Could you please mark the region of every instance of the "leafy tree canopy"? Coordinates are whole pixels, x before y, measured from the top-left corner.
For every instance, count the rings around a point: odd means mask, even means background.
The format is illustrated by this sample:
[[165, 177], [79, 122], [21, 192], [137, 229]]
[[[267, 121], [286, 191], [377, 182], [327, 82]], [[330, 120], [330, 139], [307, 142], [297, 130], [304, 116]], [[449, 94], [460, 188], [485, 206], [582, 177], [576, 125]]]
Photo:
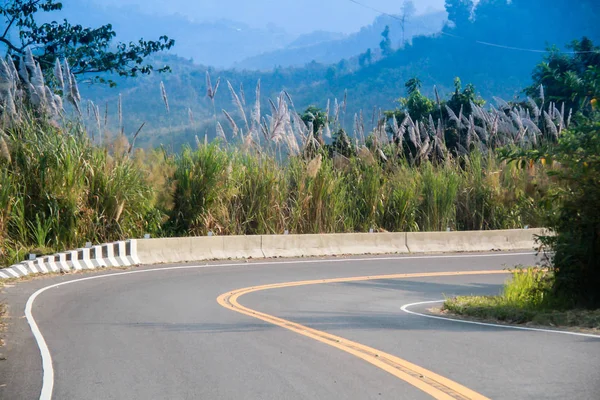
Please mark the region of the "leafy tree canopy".
[[434, 110], [434, 102], [430, 99], [422, 94], [420, 90], [422, 86], [421, 80], [417, 78], [412, 78], [407, 81], [405, 85], [407, 91], [408, 97], [402, 98], [398, 100], [401, 105], [403, 110], [407, 111], [413, 119], [418, 120], [428, 117]]
[[380, 43], [380, 48], [384, 57], [388, 55], [393, 51], [390, 36], [390, 30], [389, 26], [386, 25], [384, 30], [381, 35], [382, 36], [382, 40]]
[[[134, 77], [140, 74], [150, 74], [155, 67], [144, 62], [145, 58], [154, 53], [170, 49], [176, 42], [163, 35], [156, 41], [149, 41], [141, 39], [136, 43], [111, 43], [116, 35], [109, 23], [95, 29], [72, 24], [65, 20], [61, 22], [38, 23], [36, 18], [40, 12], [49, 12], [61, 10], [63, 6], [61, 2], [54, 0], [7, 0], [0, 8], [0, 16], [4, 21], [6, 27], [0, 33], [0, 43], [6, 46], [9, 54], [18, 60], [23, 56], [27, 48], [31, 48], [35, 57], [45, 72], [52, 69], [56, 59], [67, 59], [74, 75], [95, 74], [106, 72], [114, 73], [124, 77]], [[97, 82], [115, 84], [112, 80], [107, 80], [97, 75], [92, 79]], [[170, 70], [168, 66], [162, 66], [157, 71], [165, 72]], [[11, 33], [18, 29], [18, 37], [13, 39]]]
[[[550, 48], [542, 63], [537, 66], [533, 72], [533, 84], [526, 89], [525, 93], [532, 97], [544, 96], [546, 100], [560, 104], [564, 102], [567, 107], [580, 112], [589, 113], [600, 98], [600, 47], [596, 46], [590, 39], [584, 37], [581, 41], [575, 40], [567, 47], [576, 53], [572, 54], [561, 53], [556, 47]], [[539, 90], [542, 85], [544, 90]]]
[[327, 114], [321, 109], [311, 104], [304, 112], [301, 116], [302, 121], [307, 125], [312, 124], [313, 128], [313, 132], [317, 133], [324, 127], [327, 122]]

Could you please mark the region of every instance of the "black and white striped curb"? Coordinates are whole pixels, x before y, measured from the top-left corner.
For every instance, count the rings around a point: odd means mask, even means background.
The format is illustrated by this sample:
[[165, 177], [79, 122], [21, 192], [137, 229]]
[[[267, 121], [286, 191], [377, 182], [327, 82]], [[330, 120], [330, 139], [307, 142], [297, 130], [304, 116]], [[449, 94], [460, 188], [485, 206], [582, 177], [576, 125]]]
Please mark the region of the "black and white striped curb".
[[0, 279], [20, 278], [32, 274], [88, 270], [107, 267], [123, 267], [141, 264], [137, 252], [137, 241], [134, 239], [126, 241], [121, 241], [105, 244], [59, 253], [54, 255], [39, 257], [33, 260], [28, 260], [0, 270]]

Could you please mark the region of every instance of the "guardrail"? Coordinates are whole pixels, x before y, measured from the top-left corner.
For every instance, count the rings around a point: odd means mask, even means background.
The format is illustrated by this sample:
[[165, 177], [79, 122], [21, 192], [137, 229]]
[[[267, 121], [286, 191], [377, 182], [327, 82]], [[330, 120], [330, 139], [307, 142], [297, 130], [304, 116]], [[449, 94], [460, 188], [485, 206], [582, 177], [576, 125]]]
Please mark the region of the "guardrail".
[[511, 251], [509, 250], [534, 249], [536, 236], [548, 234], [545, 229], [450, 232], [376, 233], [233, 236], [189, 237], [177, 238], [135, 239], [93, 246], [28, 260], [0, 270], [0, 279], [18, 278], [32, 274], [88, 270], [107, 267], [124, 267], [142, 264], [178, 263], [222, 259], [329, 256], [336, 255], [393, 254], [454, 252]]

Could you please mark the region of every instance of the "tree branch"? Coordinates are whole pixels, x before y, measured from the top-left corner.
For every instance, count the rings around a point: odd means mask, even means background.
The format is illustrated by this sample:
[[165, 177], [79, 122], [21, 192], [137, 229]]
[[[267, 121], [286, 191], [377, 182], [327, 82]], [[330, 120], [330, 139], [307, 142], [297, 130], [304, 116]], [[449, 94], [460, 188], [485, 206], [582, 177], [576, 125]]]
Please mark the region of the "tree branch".
[[13, 17], [8, 24], [7, 28], [6, 29], [2, 35], [1, 38], [5, 38], [9, 30], [15, 21], [16, 19], [13, 15]]
[[23, 51], [15, 46], [8, 40], [3, 37], [0, 37], [0, 42], [5, 44], [9, 47], [8, 48], [20, 54], [23, 54]]

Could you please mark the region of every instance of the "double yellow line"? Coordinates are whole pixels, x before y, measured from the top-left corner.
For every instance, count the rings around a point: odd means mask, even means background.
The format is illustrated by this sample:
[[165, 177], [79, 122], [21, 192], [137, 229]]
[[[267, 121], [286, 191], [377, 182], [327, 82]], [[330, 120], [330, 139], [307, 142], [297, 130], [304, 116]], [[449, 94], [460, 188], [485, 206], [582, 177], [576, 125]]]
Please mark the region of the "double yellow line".
[[433, 277], [494, 274], [506, 274], [506, 271], [492, 270], [494, 271], [471, 271], [399, 274], [302, 281], [273, 284], [238, 289], [221, 295], [216, 299], [221, 306], [289, 330], [334, 347], [360, 358], [410, 384], [437, 399], [444, 400], [464, 399], [483, 400], [488, 398], [447, 378], [395, 356], [365, 345], [334, 335], [248, 308], [238, 303], [238, 299], [243, 295], [264, 290], [309, 285], [333, 283], [340, 283], [387, 279], [399, 279]]

